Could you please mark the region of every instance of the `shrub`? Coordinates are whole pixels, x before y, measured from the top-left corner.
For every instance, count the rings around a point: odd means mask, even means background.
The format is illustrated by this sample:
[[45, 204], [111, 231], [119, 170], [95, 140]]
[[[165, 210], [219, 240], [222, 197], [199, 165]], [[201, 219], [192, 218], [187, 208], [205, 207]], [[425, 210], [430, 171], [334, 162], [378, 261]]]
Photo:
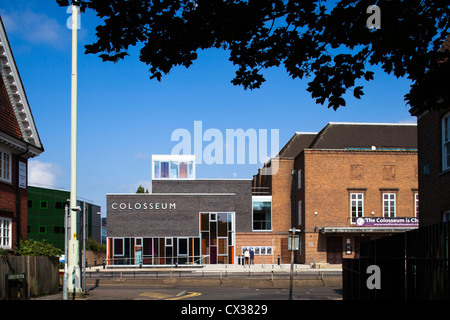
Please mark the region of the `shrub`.
[[92, 239], [87, 239], [86, 244], [86, 250], [91, 250], [96, 252], [101, 251], [105, 251], [106, 249], [106, 245], [103, 245], [97, 242], [96, 240]]
[[21, 240], [20, 241], [14, 253], [19, 256], [44, 256], [48, 258], [52, 263], [57, 264], [59, 263], [59, 258], [63, 253], [63, 251], [55, 247], [49, 243], [44, 240], [39, 242], [40, 241], [30, 240], [30, 239], [25, 241]]

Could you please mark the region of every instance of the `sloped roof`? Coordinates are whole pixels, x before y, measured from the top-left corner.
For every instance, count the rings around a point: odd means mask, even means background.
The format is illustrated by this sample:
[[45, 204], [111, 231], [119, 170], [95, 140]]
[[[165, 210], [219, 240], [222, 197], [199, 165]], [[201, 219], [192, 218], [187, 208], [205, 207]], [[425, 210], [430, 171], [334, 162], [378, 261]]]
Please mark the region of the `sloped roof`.
[[309, 147], [311, 149], [338, 149], [361, 148], [367, 148], [376, 147], [377, 149], [382, 148], [417, 149], [417, 124], [377, 123], [342, 123], [330, 122], [321, 130]]
[[39, 155], [44, 149], [37, 130], [27, 98], [13, 55], [2, 20], [0, 15], [0, 72], [1, 76], [0, 87], [0, 142], [10, 145], [10, 146], [27, 152], [27, 156], [31, 157]]
[[308, 148], [311, 143], [314, 139], [318, 133], [312, 132], [296, 132], [286, 144], [280, 151], [277, 156], [281, 158], [291, 158], [289, 157], [295, 158], [304, 148]]

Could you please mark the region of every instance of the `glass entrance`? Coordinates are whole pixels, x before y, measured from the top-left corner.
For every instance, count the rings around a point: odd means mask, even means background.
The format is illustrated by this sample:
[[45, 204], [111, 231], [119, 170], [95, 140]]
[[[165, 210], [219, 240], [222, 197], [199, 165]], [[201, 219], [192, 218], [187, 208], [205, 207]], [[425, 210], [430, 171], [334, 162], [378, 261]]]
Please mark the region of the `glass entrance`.
[[139, 265], [143, 263], [142, 256], [143, 239], [141, 238], [135, 238], [135, 264]]
[[207, 213], [200, 213], [200, 222], [201, 244], [203, 260], [203, 263], [208, 264], [234, 264], [235, 228], [234, 212], [209, 212]]

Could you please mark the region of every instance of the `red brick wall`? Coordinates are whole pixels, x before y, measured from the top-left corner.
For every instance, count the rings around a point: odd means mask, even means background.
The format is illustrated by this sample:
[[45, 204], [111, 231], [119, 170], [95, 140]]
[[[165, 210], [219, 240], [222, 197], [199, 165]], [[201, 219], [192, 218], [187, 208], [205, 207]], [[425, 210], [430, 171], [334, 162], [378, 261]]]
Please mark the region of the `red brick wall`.
[[[0, 182], [0, 216], [12, 219], [12, 243], [15, 248], [15, 243], [19, 242], [20, 238], [26, 241], [27, 237], [27, 189], [17, 188], [18, 180], [18, 156], [13, 154], [12, 155], [12, 183]], [[27, 159], [19, 157], [19, 160], [27, 164]], [[20, 221], [19, 239], [17, 232], [17, 225]], [[16, 214], [18, 209], [20, 212], [20, 217]], [[16, 198], [18, 202], [16, 206]], [[18, 191], [18, 197], [16, 196]]]
[[274, 232], [283, 232], [288, 233], [288, 230], [292, 227], [291, 218], [291, 202], [292, 180], [291, 170], [293, 169], [294, 159], [274, 159], [271, 161], [278, 161], [278, 171], [272, 178], [272, 228]]
[[271, 232], [266, 233], [263, 232], [259, 233], [242, 233], [236, 234], [236, 246], [235, 248], [237, 256], [242, 254], [242, 247], [254, 247], [261, 246], [272, 247], [272, 255], [255, 255], [255, 264], [278, 264], [278, 256], [282, 257], [281, 258], [281, 263], [290, 263], [290, 252], [288, 251], [287, 242], [288, 236], [284, 234], [279, 234]]
[[[414, 217], [414, 192], [417, 192], [418, 185], [417, 178], [417, 152], [357, 151], [309, 150], [305, 150], [303, 155], [297, 158], [296, 170], [304, 158], [305, 163], [302, 169], [303, 183], [303, 189], [297, 192], [296, 201], [302, 199], [303, 214], [304, 218], [300, 228], [304, 230], [302, 241], [302, 256], [299, 261], [304, 263], [319, 262], [326, 262], [326, 235], [319, 234], [319, 230], [324, 227], [350, 227], [350, 192], [362, 192], [364, 196], [364, 217], [381, 217], [383, 213], [382, 196], [383, 189], [393, 190], [396, 195], [396, 217]], [[335, 236], [343, 236], [343, 250], [348, 237], [354, 249], [354, 235], [342, 234]], [[394, 168], [395, 175], [387, 174], [387, 168]]]
[[[446, 109], [439, 111], [429, 111], [425, 114], [418, 117], [418, 138], [419, 152], [418, 157], [419, 167], [419, 186], [420, 190], [419, 199], [419, 208], [420, 226], [424, 226], [441, 222], [443, 212], [450, 210], [450, 170], [442, 173], [442, 117], [450, 111], [450, 109]], [[424, 168], [427, 164], [429, 169], [429, 174], [424, 173]]]
[[[272, 168], [276, 173], [271, 176], [266, 176], [258, 174], [254, 176], [253, 187], [263, 186], [267, 189], [256, 189], [257, 191], [266, 190], [271, 190], [272, 200], [272, 231], [265, 232], [239, 233], [236, 234], [236, 254], [242, 253], [242, 246], [271, 246], [273, 249], [272, 257], [268, 255], [264, 256], [264, 263], [277, 263], [279, 254], [283, 263], [290, 263], [290, 253], [287, 249], [287, 245], [289, 230], [292, 226], [291, 210], [291, 199], [292, 177], [291, 172], [294, 162], [294, 158], [272, 158], [271, 163]], [[255, 263], [262, 263], [262, 256], [255, 256]]]

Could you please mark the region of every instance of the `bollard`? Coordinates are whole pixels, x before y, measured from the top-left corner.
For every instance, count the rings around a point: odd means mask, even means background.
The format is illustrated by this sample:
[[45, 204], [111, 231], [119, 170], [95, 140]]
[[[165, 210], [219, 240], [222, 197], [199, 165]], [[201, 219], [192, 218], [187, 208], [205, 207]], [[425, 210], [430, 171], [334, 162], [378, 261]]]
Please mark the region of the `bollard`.
[[281, 263], [281, 259], [279, 254], [278, 256], [278, 265], [282, 264]]

